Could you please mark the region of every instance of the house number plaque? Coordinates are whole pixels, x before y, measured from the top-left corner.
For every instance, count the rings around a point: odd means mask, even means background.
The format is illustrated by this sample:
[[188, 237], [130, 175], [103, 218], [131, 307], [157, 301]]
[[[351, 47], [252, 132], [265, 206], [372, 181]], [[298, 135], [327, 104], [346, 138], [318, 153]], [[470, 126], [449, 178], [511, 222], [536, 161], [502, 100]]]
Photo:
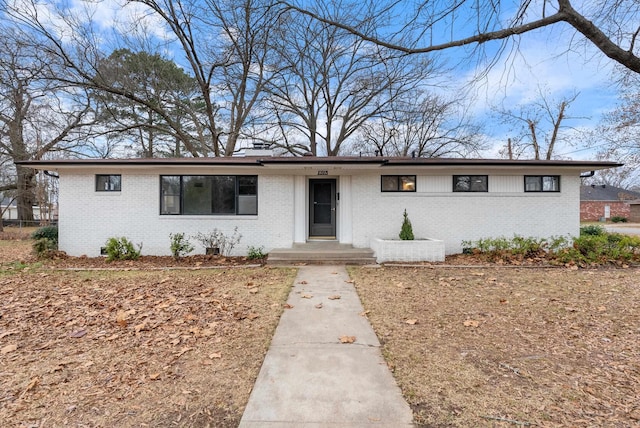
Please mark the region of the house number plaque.
[[328, 175], [328, 171], [326, 170], [319, 170], [317, 173], [317, 175], [322, 176]]

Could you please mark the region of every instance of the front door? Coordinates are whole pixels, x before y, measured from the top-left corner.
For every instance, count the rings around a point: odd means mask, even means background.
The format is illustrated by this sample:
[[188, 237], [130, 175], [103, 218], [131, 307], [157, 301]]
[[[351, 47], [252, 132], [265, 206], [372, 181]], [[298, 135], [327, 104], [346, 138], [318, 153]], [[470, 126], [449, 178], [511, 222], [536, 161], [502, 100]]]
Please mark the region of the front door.
[[318, 237], [335, 238], [336, 232], [336, 179], [311, 179], [309, 182], [309, 199], [310, 203], [309, 214], [309, 237]]

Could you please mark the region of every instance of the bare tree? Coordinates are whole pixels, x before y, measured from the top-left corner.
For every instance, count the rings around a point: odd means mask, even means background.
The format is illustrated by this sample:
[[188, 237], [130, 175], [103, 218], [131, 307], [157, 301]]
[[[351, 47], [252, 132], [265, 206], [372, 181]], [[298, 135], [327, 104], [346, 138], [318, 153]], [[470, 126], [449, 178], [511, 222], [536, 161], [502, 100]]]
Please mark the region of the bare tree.
[[437, 157], [452, 156], [466, 157], [471, 154], [477, 154], [482, 147], [482, 140], [479, 126], [469, 122], [462, 113], [461, 100], [446, 100], [442, 97], [427, 93], [419, 95], [413, 93], [394, 102], [390, 112], [383, 118], [369, 121], [362, 127], [360, 143], [355, 146], [356, 151], [372, 154], [395, 156]]
[[[433, 52], [468, 45], [479, 46], [493, 40], [504, 40], [542, 28], [563, 23], [567, 24], [608, 57], [636, 73], [640, 73], [640, 58], [637, 53], [636, 41], [640, 31], [638, 20], [640, 16], [640, 6], [633, 0], [582, 2], [580, 6], [581, 12], [574, 7], [570, 0], [546, 0], [539, 2], [523, 0], [514, 4], [497, 1], [417, 1], [412, 9], [405, 1], [394, 0], [389, 2], [366, 2], [375, 13], [393, 19], [394, 27], [385, 35], [367, 28], [360, 28], [347, 21], [328, 16], [306, 7], [307, 2], [300, 2], [304, 7], [289, 1], [282, 2], [289, 8], [328, 24], [333, 25], [361, 38], [384, 47], [411, 54]], [[443, 33], [449, 37], [442, 38]]]
[[[59, 83], [52, 79], [49, 57], [23, 43], [21, 37], [10, 28], [0, 28], [4, 36], [0, 40], [0, 155], [13, 162], [35, 159], [41, 159], [53, 152], [72, 152], [81, 142], [81, 130], [91, 124], [91, 107], [86, 93]], [[15, 188], [19, 221], [33, 221], [33, 206], [36, 202], [35, 190], [36, 186], [35, 177], [36, 173], [33, 169], [15, 165], [15, 181], [4, 188]]]
[[538, 89], [539, 98], [535, 102], [519, 107], [518, 111], [503, 108], [496, 111], [499, 118], [505, 123], [511, 125], [515, 135], [509, 139], [503, 153], [510, 159], [524, 158], [543, 159], [549, 160], [555, 158], [557, 146], [561, 142], [570, 143], [568, 136], [560, 132], [567, 127], [563, 124], [568, 120], [576, 118], [567, 115], [567, 110], [573, 101], [575, 101], [579, 94], [575, 94], [562, 98], [558, 101], [549, 100], [548, 96]]
[[[313, 19], [289, 13], [280, 18], [288, 30], [277, 46], [281, 67], [269, 88], [270, 100], [284, 144], [284, 148], [294, 154], [310, 151], [313, 155], [322, 154], [335, 156], [341, 153], [346, 142], [369, 120], [388, 114], [395, 99], [416, 90], [432, 69], [431, 64], [417, 59], [412, 59], [364, 41], [337, 27], [328, 26]], [[346, 19], [350, 14], [351, 3], [338, 0], [324, 3], [320, 6], [324, 12]], [[364, 17], [358, 19], [359, 26], [373, 26], [373, 22]]]
[[100, 67], [106, 57], [104, 34], [97, 31], [91, 2], [84, 3], [84, 10], [76, 4], [72, 11], [61, 4], [41, 4], [35, 0], [14, 3], [9, 0], [0, 0], [0, 5], [11, 22], [29, 32], [40, 50], [48, 55], [61, 70], [58, 79], [63, 83], [124, 98], [153, 113], [165, 123], [167, 131], [180, 141], [191, 156], [213, 155], [218, 156], [232, 154], [246, 124], [252, 119], [251, 112], [260, 97], [271, 67], [268, 63], [268, 42], [277, 19], [277, 12], [267, 0], [243, 0], [241, 4], [230, 0], [217, 1], [181, 0], [132, 0], [124, 4], [142, 7], [146, 16], [139, 16], [139, 21], [154, 18], [166, 27], [167, 39], [155, 40], [153, 34], [142, 32], [143, 41], [127, 40], [126, 32], [141, 33], [134, 27], [140, 23], [135, 21], [130, 29], [114, 28], [114, 44], [119, 45], [126, 43], [137, 43], [137, 48], [154, 54], [169, 46], [178, 48], [184, 57], [186, 69], [197, 84], [199, 90], [195, 109], [185, 109], [183, 115], [176, 117], [175, 111], [144, 97], [125, 86], [116, 84]]

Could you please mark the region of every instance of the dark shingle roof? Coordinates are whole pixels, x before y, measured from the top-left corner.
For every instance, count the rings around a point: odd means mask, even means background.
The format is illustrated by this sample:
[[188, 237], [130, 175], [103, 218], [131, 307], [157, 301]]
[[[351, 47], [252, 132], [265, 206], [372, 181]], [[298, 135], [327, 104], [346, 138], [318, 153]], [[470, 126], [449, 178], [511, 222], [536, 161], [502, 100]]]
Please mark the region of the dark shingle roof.
[[636, 192], [613, 186], [605, 185], [582, 185], [580, 193], [580, 201], [617, 201], [640, 200], [640, 192]]
[[567, 167], [580, 168], [585, 170], [609, 168], [623, 165], [619, 163], [599, 161], [543, 160], [474, 159], [458, 158], [422, 158], [400, 157], [348, 157], [344, 156], [330, 157], [305, 156], [301, 157], [223, 157], [207, 158], [203, 157], [191, 158], [146, 158], [124, 159], [70, 159], [23, 161], [15, 163], [35, 168], [78, 166], [167, 166], [182, 165], [186, 166], [205, 165], [247, 166], [276, 165], [315, 165], [319, 164], [332, 165], [362, 165], [366, 164], [384, 166], [479, 166], [483, 167], [492, 166], [500, 167], [504, 166], [513, 167]]

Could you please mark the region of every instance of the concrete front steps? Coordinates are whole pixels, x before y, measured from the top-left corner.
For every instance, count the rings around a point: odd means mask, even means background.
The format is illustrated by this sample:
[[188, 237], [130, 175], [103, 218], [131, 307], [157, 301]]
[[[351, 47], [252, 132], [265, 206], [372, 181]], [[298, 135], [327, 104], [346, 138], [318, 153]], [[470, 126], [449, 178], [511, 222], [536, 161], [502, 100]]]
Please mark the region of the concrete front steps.
[[287, 265], [300, 263], [317, 264], [355, 264], [359, 265], [368, 264], [377, 264], [372, 249], [355, 248], [349, 244], [341, 244], [335, 241], [311, 241], [306, 243], [297, 243], [293, 244], [292, 248], [280, 249], [274, 249], [269, 252], [267, 264]]

